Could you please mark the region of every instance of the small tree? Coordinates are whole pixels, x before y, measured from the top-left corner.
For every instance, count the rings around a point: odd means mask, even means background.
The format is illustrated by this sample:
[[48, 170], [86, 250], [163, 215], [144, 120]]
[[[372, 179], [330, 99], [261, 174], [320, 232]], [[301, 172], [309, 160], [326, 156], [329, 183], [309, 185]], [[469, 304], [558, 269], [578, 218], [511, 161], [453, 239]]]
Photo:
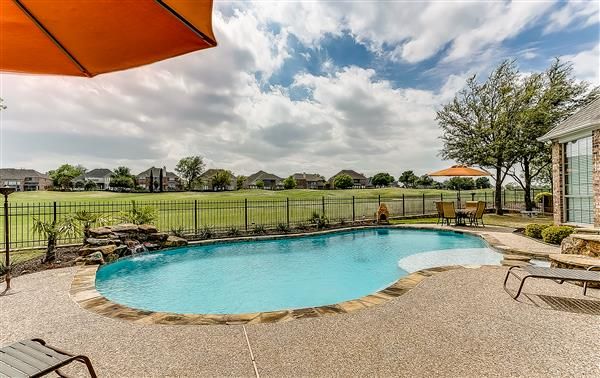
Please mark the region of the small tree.
[[388, 173], [381, 172], [374, 175], [371, 181], [374, 186], [381, 186], [386, 187], [390, 185], [394, 182], [394, 178]]
[[130, 169], [124, 166], [120, 166], [113, 171], [110, 182], [109, 186], [117, 188], [131, 188], [135, 187], [135, 177], [131, 173]]
[[415, 188], [417, 182], [419, 178], [414, 173], [411, 169], [407, 171], [403, 171], [398, 180], [403, 186], [405, 188]]
[[452, 177], [452, 178], [446, 181], [445, 185], [448, 189], [453, 190], [471, 190], [475, 188], [475, 182], [472, 178], [468, 177]]
[[176, 165], [175, 170], [184, 180], [186, 190], [191, 190], [197, 179], [201, 176], [204, 171], [205, 165], [201, 156], [189, 156], [181, 159]]
[[218, 190], [224, 190], [227, 186], [231, 185], [232, 174], [230, 171], [226, 170], [219, 170], [213, 177], [211, 182], [213, 189], [215, 188]]
[[262, 189], [263, 189], [265, 184], [264, 183], [262, 180], [260, 180], [256, 181], [256, 184], [255, 184], [257, 188]]
[[84, 185], [84, 189], [87, 191], [90, 191], [97, 190], [98, 186], [97, 185], [95, 182], [91, 180], [87, 180]]
[[62, 236], [75, 236], [77, 233], [77, 228], [71, 217], [68, 217], [59, 221], [54, 220], [50, 221], [41, 220], [37, 218], [33, 218], [33, 232], [42, 236], [47, 240], [47, 248], [43, 262], [53, 262], [56, 258], [55, 250], [58, 239]]
[[236, 182], [236, 189], [238, 190], [242, 189], [247, 178], [246, 176], [241, 175], [237, 177]]
[[336, 176], [333, 183], [335, 188], [342, 189], [348, 189], [353, 187], [354, 183], [352, 177], [346, 174], [341, 174], [337, 176]]
[[290, 176], [283, 180], [283, 183], [284, 189], [294, 189], [297, 187], [297, 183], [293, 176], [290, 175]]
[[55, 187], [59, 187], [64, 190], [73, 188], [73, 180], [77, 177], [85, 173], [85, 168], [81, 166], [75, 166], [68, 164], [64, 164], [55, 170], [49, 171], [49, 175], [52, 180]]
[[436, 183], [434, 179], [427, 175], [422, 175], [422, 176], [418, 178], [416, 182], [416, 186], [422, 188], [429, 188], [434, 187]]
[[489, 178], [485, 177], [480, 177], [475, 180], [475, 187], [478, 189], [487, 189], [491, 188], [491, 184]]
[[74, 224], [74, 230], [78, 233], [83, 235], [83, 243], [85, 243], [86, 239], [90, 237], [90, 229], [94, 226], [103, 226], [108, 224], [111, 222], [111, 218], [105, 214], [93, 213], [86, 210], [81, 210], [72, 214], [68, 222]]

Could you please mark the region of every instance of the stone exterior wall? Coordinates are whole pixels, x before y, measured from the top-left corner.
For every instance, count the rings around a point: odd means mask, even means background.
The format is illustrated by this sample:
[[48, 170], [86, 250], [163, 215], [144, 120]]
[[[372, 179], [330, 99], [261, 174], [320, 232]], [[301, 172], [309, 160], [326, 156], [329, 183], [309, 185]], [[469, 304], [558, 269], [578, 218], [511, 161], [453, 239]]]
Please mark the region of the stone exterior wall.
[[563, 162], [562, 145], [555, 140], [552, 145], [552, 166], [553, 188], [554, 224], [559, 224], [563, 223], [564, 210], [563, 183]]
[[598, 129], [593, 131], [592, 139], [593, 177], [594, 206], [594, 227], [600, 227], [600, 129]]

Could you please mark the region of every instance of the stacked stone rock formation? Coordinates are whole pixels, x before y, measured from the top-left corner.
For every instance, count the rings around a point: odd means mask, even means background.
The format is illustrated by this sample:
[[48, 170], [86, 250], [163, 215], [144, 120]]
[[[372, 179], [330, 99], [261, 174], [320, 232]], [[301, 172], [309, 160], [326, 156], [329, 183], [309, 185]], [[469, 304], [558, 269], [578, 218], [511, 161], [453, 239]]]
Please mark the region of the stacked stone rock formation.
[[90, 237], [86, 239], [85, 245], [79, 249], [80, 260], [88, 264], [101, 264], [114, 261], [121, 257], [145, 250], [154, 250], [171, 247], [187, 245], [187, 240], [159, 231], [156, 226], [150, 225], [122, 224], [118, 225], [93, 228], [89, 230]]

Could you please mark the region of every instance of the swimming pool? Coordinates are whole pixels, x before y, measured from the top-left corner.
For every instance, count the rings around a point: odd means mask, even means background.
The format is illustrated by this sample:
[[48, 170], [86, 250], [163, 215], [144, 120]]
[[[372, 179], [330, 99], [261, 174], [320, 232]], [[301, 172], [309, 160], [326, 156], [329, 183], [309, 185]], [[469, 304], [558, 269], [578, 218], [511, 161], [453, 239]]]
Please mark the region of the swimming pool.
[[97, 271], [96, 288], [104, 296], [114, 302], [138, 309], [175, 313], [206, 314], [237, 314], [321, 306], [358, 298], [383, 289], [409, 273], [429, 267], [462, 264], [499, 264], [502, 255], [490, 249], [483, 240], [475, 236], [445, 231], [382, 228], [335, 232], [318, 235], [270, 240], [231, 242], [191, 246], [138, 255], [103, 266]]

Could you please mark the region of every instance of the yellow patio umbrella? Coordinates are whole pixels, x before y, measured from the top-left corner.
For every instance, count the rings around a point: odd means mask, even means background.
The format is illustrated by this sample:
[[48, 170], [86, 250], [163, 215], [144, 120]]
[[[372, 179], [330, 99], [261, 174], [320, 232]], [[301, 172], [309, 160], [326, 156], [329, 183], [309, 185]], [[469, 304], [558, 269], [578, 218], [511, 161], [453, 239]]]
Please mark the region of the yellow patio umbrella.
[[[438, 177], [464, 177], [487, 176], [492, 176], [487, 172], [480, 170], [464, 165], [454, 165], [449, 168], [444, 169], [430, 173], [427, 175]], [[460, 207], [460, 186], [458, 189], [458, 204]]]

